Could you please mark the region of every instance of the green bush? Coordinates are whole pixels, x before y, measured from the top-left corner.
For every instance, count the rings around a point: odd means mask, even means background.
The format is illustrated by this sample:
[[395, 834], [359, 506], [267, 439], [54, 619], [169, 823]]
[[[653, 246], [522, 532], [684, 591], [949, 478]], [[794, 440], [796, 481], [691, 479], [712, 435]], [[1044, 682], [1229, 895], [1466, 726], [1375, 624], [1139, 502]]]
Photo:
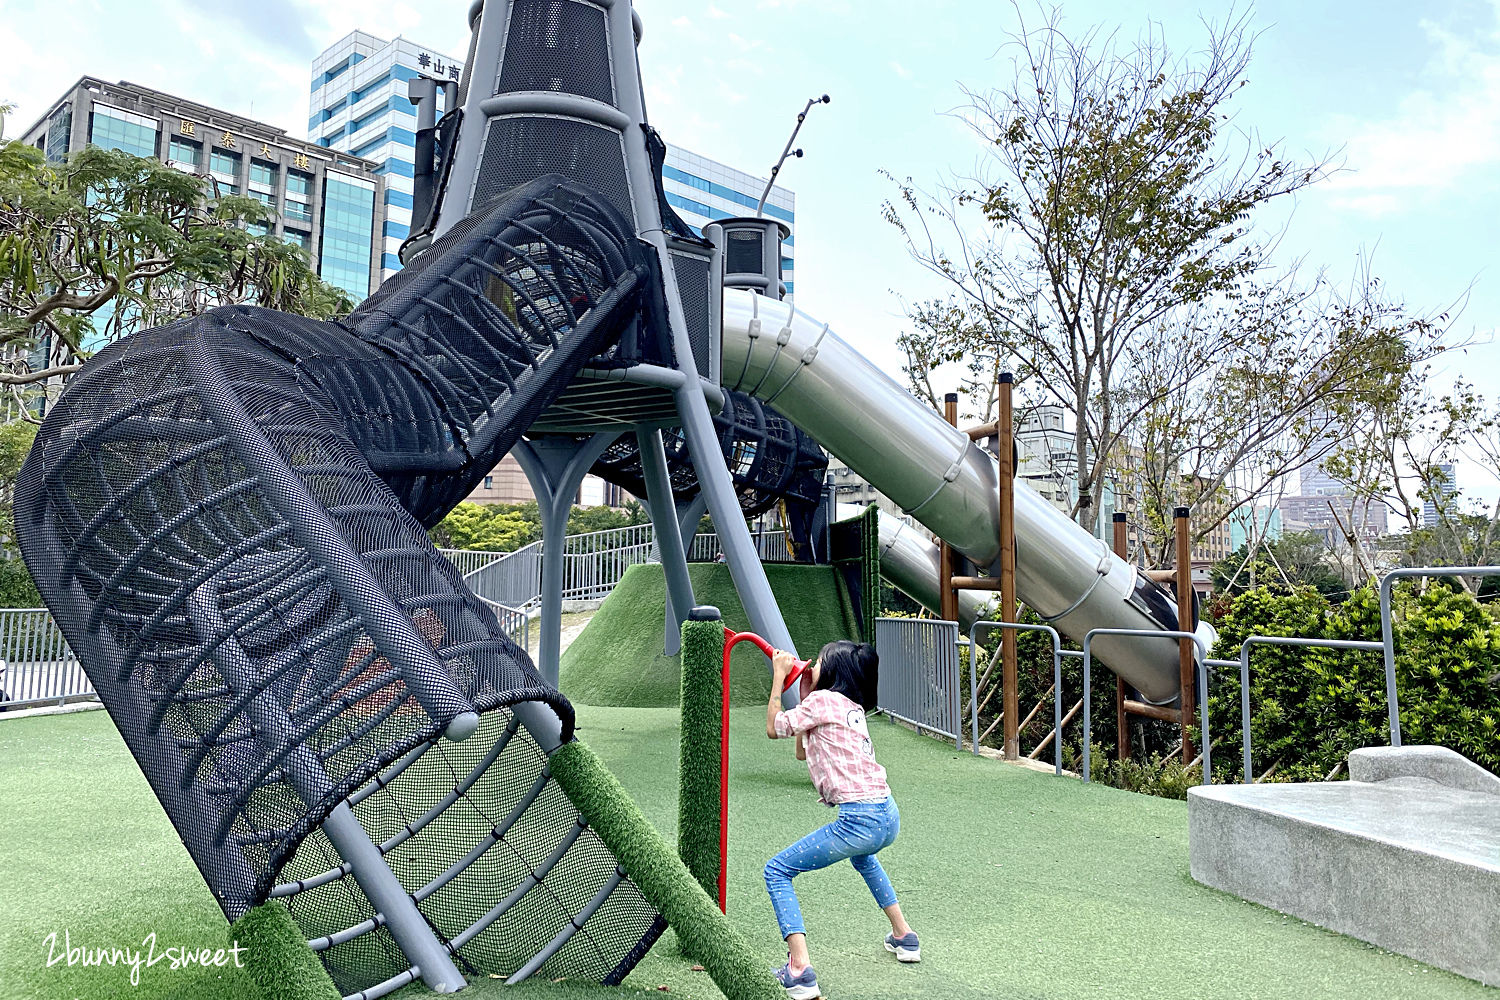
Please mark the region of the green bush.
[[[1411, 586], [1397, 587], [1394, 599], [1397, 686], [1404, 743], [1445, 745], [1492, 770], [1500, 770], [1500, 624], [1469, 595], [1436, 583], [1420, 591]], [[1354, 748], [1388, 743], [1389, 735], [1383, 658], [1381, 652], [1258, 646], [1252, 649], [1250, 687], [1252, 745], [1256, 775], [1281, 780], [1321, 780], [1336, 770]], [[1381, 636], [1377, 595], [1367, 586], [1335, 608], [1311, 588], [1289, 594], [1258, 590], [1237, 597], [1219, 624], [1220, 638], [1213, 656], [1237, 660], [1241, 643], [1250, 634], [1378, 642]], [[1215, 677], [1210, 705], [1216, 780], [1240, 779], [1240, 691], [1237, 670], [1220, 670]]]
[[0, 559], [0, 608], [38, 608], [44, 606], [40, 594], [27, 568], [20, 558]]

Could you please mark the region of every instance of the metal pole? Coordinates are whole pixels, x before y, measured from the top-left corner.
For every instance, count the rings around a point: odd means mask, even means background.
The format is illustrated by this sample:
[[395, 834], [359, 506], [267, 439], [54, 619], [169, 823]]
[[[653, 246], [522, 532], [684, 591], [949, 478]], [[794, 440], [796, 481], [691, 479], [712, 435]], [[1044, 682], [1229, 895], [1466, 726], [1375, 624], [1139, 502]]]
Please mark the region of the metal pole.
[[[952, 584], [952, 577], [954, 573], [954, 557], [952, 548], [940, 538], [939, 572], [940, 576], [939, 585], [940, 617], [945, 620], [958, 621], [958, 595]], [[944, 417], [951, 426], [957, 426], [957, 393], [946, 393], [944, 399]]]
[[[1123, 761], [1130, 759], [1131, 753], [1129, 725], [1125, 705], [1127, 694], [1126, 685], [1122, 677], [1117, 674], [1116, 679], [1117, 751], [1117, 760]], [[1113, 514], [1113, 547], [1115, 554], [1123, 560], [1127, 554], [1127, 514], [1118, 511]]]
[[[1176, 592], [1180, 631], [1193, 632], [1193, 591], [1191, 571], [1190, 509], [1180, 505], [1174, 511], [1176, 538]], [[1179, 641], [1180, 651], [1180, 705], [1183, 761], [1187, 765], [1192, 759], [1191, 744], [1189, 731], [1194, 709], [1194, 672], [1195, 664], [1194, 647], [1191, 641], [1184, 639]]]
[[[775, 647], [796, 653], [795, 645], [770, 588], [754, 542], [747, 527], [702, 390], [696, 380], [677, 389], [675, 395], [683, 433], [699, 479], [700, 487], [714, 521], [736, 590], [753, 629]], [[798, 691], [794, 685], [782, 694], [783, 705], [789, 708], [798, 704]]]
[[[1000, 551], [1001, 619], [1009, 624], [1017, 622], [1014, 499], [1014, 432], [1012, 403], [1013, 373], [1006, 372], [999, 375], [998, 394], [998, 512]], [[1002, 636], [1002, 676], [1004, 755], [1007, 760], [1019, 760], [1019, 711], [1017, 635], [1015, 630], [1006, 628]]]
[[1386, 684], [1390, 738], [1392, 747], [1402, 746], [1395, 668], [1395, 654], [1392, 603], [1392, 591], [1396, 574], [1387, 574], [1380, 582], [1379, 607], [1381, 620], [1383, 656]]
[[655, 537], [664, 573], [669, 608], [674, 620], [666, 623], [664, 649], [667, 656], [678, 654], [681, 642], [680, 631], [682, 622], [695, 605], [677, 514], [666, 463], [660, 429], [637, 430], [637, 440], [647, 492], [647, 503], [655, 530]]
[[[772, 170], [766, 186], [756, 206], [756, 217], [761, 216], [766, 201], [771, 191], [783, 163], [792, 153], [792, 147], [798, 133], [812, 106], [821, 103], [826, 104], [831, 102], [830, 95], [824, 94], [817, 98], [809, 99], [802, 112], [798, 114], [794, 128], [782, 153]], [[799, 149], [795, 155], [801, 157], [803, 152]]]

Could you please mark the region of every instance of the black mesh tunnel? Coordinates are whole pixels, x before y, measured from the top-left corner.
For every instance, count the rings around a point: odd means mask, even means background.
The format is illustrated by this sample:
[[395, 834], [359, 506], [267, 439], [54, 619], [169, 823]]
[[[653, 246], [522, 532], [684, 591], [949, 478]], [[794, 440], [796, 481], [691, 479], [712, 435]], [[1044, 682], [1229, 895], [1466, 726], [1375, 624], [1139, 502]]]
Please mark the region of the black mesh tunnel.
[[[431, 929], [468, 970], [512, 974], [553, 943], [541, 970], [554, 975], [618, 982], [663, 925], [549, 778], [545, 754], [511, 708], [545, 705], [571, 739], [573, 712], [429, 540], [424, 529], [457, 503], [586, 363], [638, 317], [650, 272], [627, 225], [606, 202], [557, 178], [543, 178], [498, 199], [489, 210], [437, 243], [341, 324], [316, 322], [255, 308], [233, 307], [133, 336], [100, 352], [54, 405], [19, 476], [15, 521], [24, 556], [50, 609], [226, 915], [233, 919], [272, 896], [283, 897], [344, 993], [397, 983], [410, 965], [325, 835], [325, 820], [347, 804]], [[442, 735], [477, 712], [478, 732], [460, 744]]]
[[[746, 393], [726, 389], [727, 406], [713, 418], [723, 456], [734, 482], [741, 510], [747, 518], [758, 516], [785, 502], [785, 511], [794, 537], [806, 538], [821, 503], [828, 457], [815, 440], [775, 410]], [[628, 435], [609, 446], [590, 471], [644, 499], [646, 490], [637, 441]], [[682, 504], [692, 499], [700, 492], [697, 473], [682, 435], [675, 429], [665, 429], [662, 435], [674, 500]]]

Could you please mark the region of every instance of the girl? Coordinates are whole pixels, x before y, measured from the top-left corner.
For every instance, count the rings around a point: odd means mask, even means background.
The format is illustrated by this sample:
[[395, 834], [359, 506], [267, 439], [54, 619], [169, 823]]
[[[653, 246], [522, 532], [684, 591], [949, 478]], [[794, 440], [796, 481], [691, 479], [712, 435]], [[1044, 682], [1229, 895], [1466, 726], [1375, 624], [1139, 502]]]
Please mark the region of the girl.
[[780, 696], [786, 676], [797, 661], [793, 654], [777, 650], [773, 658], [774, 681], [767, 711], [767, 735], [772, 739], [796, 737], [796, 758], [806, 761], [821, 802], [838, 809], [837, 819], [785, 849], [766, 863], [764, 877], [788, 953], [788, 961], [775, 973], [792, 1000], [808, 1000], [821, 996], [808, 951], [800, 908], [791, 883], [797, 874], [830, 866], [849, 858], [890, 920], [892, 932], [885, 937], [884, 946], [902, 962], [920, 962], [919, 938], [905, 921], [893, 889], [875, 854], [897, 839], [900, 816], [886, 780], [885, 770], [876, 762], [864, 715], [876, 705], [878, 658], [873, 646], [841, 640], [827, 644], [811, 668], [812, 690], [796, 709], [780, 711]]

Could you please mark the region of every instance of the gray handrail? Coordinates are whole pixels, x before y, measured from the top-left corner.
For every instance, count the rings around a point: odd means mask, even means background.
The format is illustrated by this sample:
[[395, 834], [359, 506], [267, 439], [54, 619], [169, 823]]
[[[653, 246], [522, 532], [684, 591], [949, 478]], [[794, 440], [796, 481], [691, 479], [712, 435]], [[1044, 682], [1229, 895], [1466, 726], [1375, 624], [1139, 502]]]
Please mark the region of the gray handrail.
[[[1386, 648], [1384, 643], [1360, 640], [1334, 640], [1252, 635], [1242, 642], [1238, 664], [1240, 671], [1243, 771], [1242, 783], [1253, 783], [1252, 770], [1249, 683], [1250, 650], [1252, 645], [1261, 645], [1315, 648], [1350, 649], [1372, 651]], [[1212, 665], [1234, 665], [1233, 661], [1215, 660]], [[1388, 699], [1394, 698], [1394, 686], [1389, 686]]]
[[1083, 710], [1083, 753], [1082, 776], [1085, 783], [1091, 780], [1091, 646], [1094, 636], [1144, 637], [1190, 639], [1198, 649], [1197, 663], [1202, 697], [1200, 699], [1202, 732], [1203, 785], [1212, 784], [1208, 708], [1207, 650], [1204, 641], [1194, 633], [1171, 630], [1143, 630], [1108, 628], [1099, 628], [1086, 633], [1083, 642], [1084, 701]]
[[1379, 594], [1382, 637], [1391, 741], [1391, 747], [1402, 746], [1396, 683], [1394, 634], [1391, 604], [1394, 581], [1403, 578], [1428, 578], [1446, 576], [1500, 576], [1500, 566], [1476, 566], [1472, 567], [1417, 567], [1392, 570], [1382, 577]]
[[976, 632], [981, 626], [1018, 631], [1040, 631], [1050, 634], [1053, 648], [1054, 704], [1054, 726], [1053, 735], [1055, 774], [1062, 775], [1061, 731], [1062, 725], [1062, 687], [1060, 662], [1062, 653], [1060, 634], [1051, 626], [1003, 622], [990, 620], [977, 620], [971, 626], [969, 637], [969, 667], [971, 691], [971, 716], [972, 752], [977, 756], [979, 747], [976, 660], [976, 651], [979, 647], [976, 638]]

